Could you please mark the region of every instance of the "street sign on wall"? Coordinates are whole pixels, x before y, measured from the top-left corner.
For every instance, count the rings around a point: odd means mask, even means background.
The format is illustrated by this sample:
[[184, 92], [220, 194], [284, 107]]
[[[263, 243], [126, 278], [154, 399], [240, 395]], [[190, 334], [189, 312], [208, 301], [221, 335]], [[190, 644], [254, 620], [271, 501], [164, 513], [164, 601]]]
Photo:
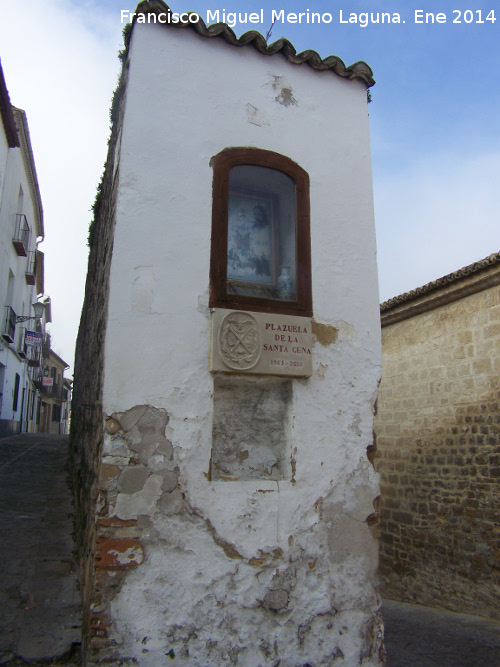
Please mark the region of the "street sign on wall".
[[42, 346], [43, 340], [43, 333], [26, 330], [25, 333], [25, 345], [30, 346]]

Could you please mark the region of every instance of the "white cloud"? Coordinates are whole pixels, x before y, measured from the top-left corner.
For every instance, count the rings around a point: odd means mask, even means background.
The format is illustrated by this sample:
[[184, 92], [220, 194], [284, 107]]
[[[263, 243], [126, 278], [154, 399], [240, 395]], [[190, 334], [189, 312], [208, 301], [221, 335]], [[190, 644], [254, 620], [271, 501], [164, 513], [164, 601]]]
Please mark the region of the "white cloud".
[[500, 151], [475, 156], [451, 155], [433, 155], [399, 173], [380, 175], [375, 181], [375, 193], [380, 291], [381, 301], [415, 288], [461, 268], [500, 250], [500, 230], [498, 210], [498, 176], [500, 172]]
[[61, 0], [24, 0], [22, 5], [0, 0], [1, 17], [0, 36], [2, 64], [12, 103], [24, 109], [27, 114], [44, 211], [46, 239], [41, 248], [45, 253], [45, 290], [52, 298], [53, 323], [51, 329], [56, 349], [68, 363], [73, 365], [75, 339], [80, 317], [87, 265], [87, 235], [91, 214], [90, 210], [106, 156], [109, 121], [108, 110], [120, 67], [116, 54], [121, 46], [121, 28], [118, 15], [86, 11]]
[[[22, 4], [6, 0], [0, 0], [0, 53], [12, 102], [27, 112], [45, 214], [46, 240], [41, 248], [46, 254], [46, 290], [53, 300], [53, 337], [55, 348], [68, 363], [72, 362], [85, 284], [87, 252], [86, 240], [92, 205], [105, 158], [109, 128], [108, 111], [119, 68], [117, 52], [122, 46], [120, 8], [133, 8], [135, 2], [110, 0], [105, 3], [89, 0], [23, 0]], [[500, 151], [469, 156], [457, 153], [446, 156], [429, 154], [418, 163], [409, 162], [424, 143], [415, 133], [404, 131], [407, 142], [401, 147], [395, 126], [407, 108], [386, 109], [384, 115], [392, 130], [382, 129], [374, 137], [375, 195], [381, 299], [386, 299], [435, 279], [500, 249], [500, 228], [494, 194], [498, 189]], [[310, 31], [307, 47], [331, 38], [331, 29], [327, 26], [321, 31]], [[398, 173], [381, 172], [381, 167], [388, 162], [402, 166]], [[392, 101], [388, 87], [375, 94]], [[479, 134], [487, 124], [474, 121], [474, 127]], [[174, 1], [171, 6], [177, 11], [186, 3]], [[406, 48], [400, 56], [411, 60]], [[442, 119], [438, 124], [444, 131], [447, 127]]]

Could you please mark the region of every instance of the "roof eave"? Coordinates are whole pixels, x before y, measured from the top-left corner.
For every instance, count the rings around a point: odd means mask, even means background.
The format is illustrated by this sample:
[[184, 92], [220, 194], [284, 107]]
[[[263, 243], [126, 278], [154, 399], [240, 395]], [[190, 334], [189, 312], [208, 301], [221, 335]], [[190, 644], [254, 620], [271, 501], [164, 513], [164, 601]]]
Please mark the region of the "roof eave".
[[[264, 55], [270, 56], [280, 53], [292, 64], [306, 64], [318, 71], [330, 71], [343, 78], [351, 80], [358, 79], [368, 87], [374, 86], [375, 82], [371, 68], [362, 60], [347, 67], [341, 59], [336, 56], [332, 56], [322, 59], [315, 50], [307, 50], [297, 54], [296, 50], [289, 40], [282, 38], [268, 45], [265, 38], [258, 31], [248, 31], [238, 39], [232, 29], [225, 23], [213, 24], [207, 27], [198, 14], [198, 22], [178, 23], [159, 22], [159, 24], [167, 28], [180, 29], [184, 28], [191, 29], [201, 36], [209, 38], [219, 37], [229, 44], [238, 47], [251, 46]], [[138, 21], [138, 15], [163, 14], [171, 12], [169, 6], [161, 0], [145, 0], [137, 6], [133, 20], [133, 27]], [[128, 49], [131, 32], [125, 36], [125, 45]]]
[[26, 114], [24, 110], [12, 107], [18, 130], [20, 141], [20, 146], [22, 154], [34, 207], [37, 236], [43, 238], [44, 234], [43, 211], [40, 192], [35, 165], [28, 124]]
[[382, 327], [387, 326], [441, 306], [459, 299], [500, 284], [500, 252], [498, 252], [425, 285], [387, 300], [380, 305]]
[[5, 80], [0, 60], [0, 115], [2, 119], [2, 123], [9, 148], [19, 147], [20, 145], [18, 133], [10, 99]]

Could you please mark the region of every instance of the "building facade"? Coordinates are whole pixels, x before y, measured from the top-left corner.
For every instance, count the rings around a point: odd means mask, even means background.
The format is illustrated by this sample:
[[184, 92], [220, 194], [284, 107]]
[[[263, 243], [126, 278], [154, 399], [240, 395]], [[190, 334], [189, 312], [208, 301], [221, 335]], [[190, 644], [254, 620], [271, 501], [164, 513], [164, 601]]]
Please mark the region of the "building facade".
[[[43, 254], [37, 247], [44, 237], [43, 214], [28, 126], [25, 112], [11, 105], [2, 71], [0, 66], [0, 113], [2, 124], [0, 135], [0, 356], [0, 435], [9, 435], [14, 433], [35, 431], [39, 394], [36, 383], [41, 354], [41, 342], [46, 322], [50, 320], [50, 307], [43, 307], [41, 317], [35, 318], [32, 306], [43, 293]], [[41, 301], [48, 306], [47, 298]]]
[[40, 433], [63, 434], [68, 434], [69, 408], [71, 400], [71, 386], [69, 382], [64, 376], [64, 371], [70, 366], [50, 348], [50, 336], [46, 335], [45, 348], [43, 359], [43, 375], [41, 379], [41, 390], [40, 411], [38, 423], [38, 429]]
[[201, 20], [186, 27], [162, 25], [154, 19], [169, 9], [157, 0], [138, 7], [114, 104], [115, 120], [105, 174], [96, 202], [85, 301], [77, 346], [71, 441], [82, 584], [87, 618], [85, 656], [88, 665], [105, 661], [155, 667], [168, 659], [184, 665], [283, 665], [314, 664], [379, 665], [383, 662], [382, 625], [377, 587], [376, 502], [379, 482], [373, 467], [373, 412], [380, 372], [380, 339], [366, 86], [373, 84], [371, 69], [362, 62], [348, 68], [336, 57], [323, 60], [313, 51], [298, 55], [286, 39], [269, 46], [256, 32], [237, 39], [225, 24], [206, 28]]
[[500, 495], [500, 257], [498, 253], [422, 287], [382, 304], [383, 378], [380, 386], [376, 422], [377, 444], [377, 469], [381, 475], [381, 578], [384, 594], [390, 598], [498, 618], [500, 543], [498, 512]]

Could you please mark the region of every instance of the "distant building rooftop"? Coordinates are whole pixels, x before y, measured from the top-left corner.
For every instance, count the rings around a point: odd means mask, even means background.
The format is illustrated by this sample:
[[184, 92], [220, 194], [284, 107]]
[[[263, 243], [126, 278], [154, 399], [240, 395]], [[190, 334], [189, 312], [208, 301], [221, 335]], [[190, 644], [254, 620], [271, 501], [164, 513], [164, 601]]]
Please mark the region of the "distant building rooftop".
[[382, 326], [386, 326], [393, 323], [407, 318], [419, 313], [427, 311], [468, 295], [496, 285], [500, 284], [500, 251], [483, 259], [415, 289], [392, 298], [384, 302], [380, 306]]
[[10, 148], [19, 147], [20, 143], [17, 129], [12, 106], [10, 100], [9, 94], [7, 89], [2, 67], [0, 61], [0, 115], [6, 138]]

